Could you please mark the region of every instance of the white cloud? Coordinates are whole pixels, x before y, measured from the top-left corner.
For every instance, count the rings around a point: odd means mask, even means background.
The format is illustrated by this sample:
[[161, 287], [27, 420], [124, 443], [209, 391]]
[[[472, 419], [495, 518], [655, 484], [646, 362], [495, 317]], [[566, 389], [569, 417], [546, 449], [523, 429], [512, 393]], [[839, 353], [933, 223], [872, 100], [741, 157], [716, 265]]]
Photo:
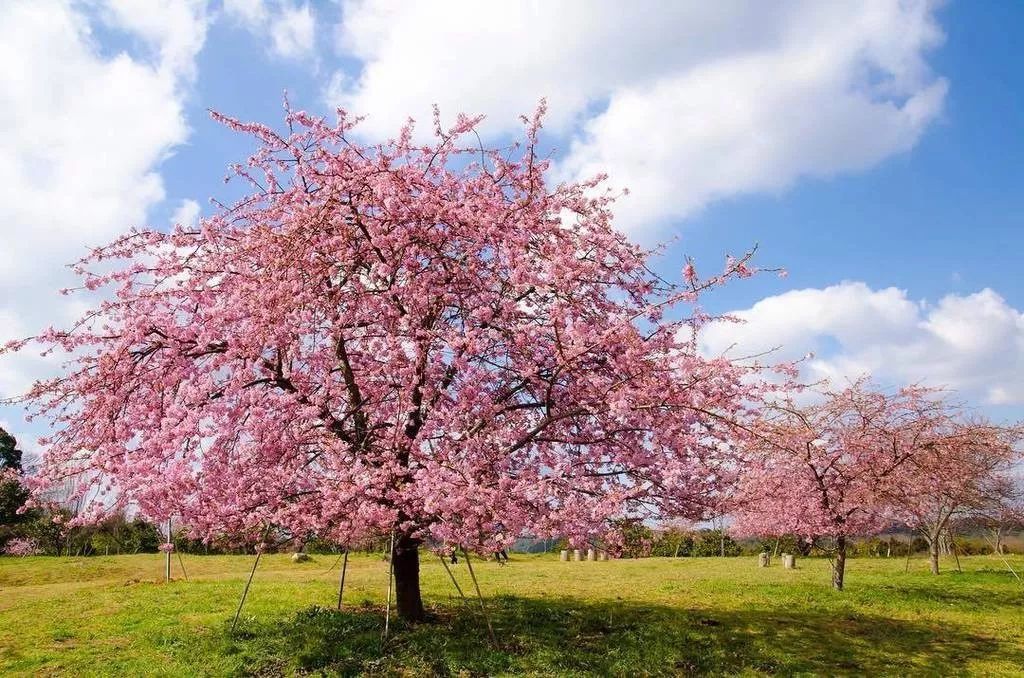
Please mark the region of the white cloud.
[[315, 34], [315, 21], [309, 5], [283, 7], [279, 16], [272, 24], [270, 33], [274, 53], [287, 58], [298, 58], [308, 54], [313, 50]]
[[268, 18], [268, 12], [263, 0], [224, 0], [223, 8], [226, 15], [252, 29], [260, 28]]
[[729, 350], [732, 355], [752, 354], [778, 347], [777, 359], [793, 359], [813, 351], [816, 356], [805, 365], [805, 378], [812, 380], [825, 377], [842, 380], [870, 372], [885, 380], [946, 386], [981, 398], [989, 404], [1024, 404], [1024, 313], [1010, 306], [1003, 298], [989, 288], [965, 296], [950, 294], [934, 304], [910, 301], [905, 290], [890, 288], [873, 290], [861, 282], [846, 282], [826, 288], [796, 290], [763, 299], [750, 308], [732, 313], [746, 322], [740, 324], [718, 323], [708, 327], [701, 338], [702, 350], [712, 355]]
[[136, 0], [105, 0], [102, 16], [106, 22], [116, 28], [137, 35], [157, 50], [159, 67], [167, 71], [169, 75], [190, 78], [195, 76], [195, 60], [204, 43], [208, 24], [206, 0], [154, 0], [141, 4]]
[[172, 215], [171, 220], [171, 225], [191, 226], [195, 225], [198, 221], [201, 210], [199, 203], [191, 199], [184, 199]]
[[[144, 14], [138, 4], [118, 1], [86, 7], [96, 10], [91, 19], [79, 5], [25, 1], [0, 2], [0, 126], [5, 130], [0, 140], [0, 343], [31, 333], [49, 324], [61, 325], [80, 314], [82, 301], [58, 296], [57, 290], [74, 282], [64, 265], [83, 256], [87, 246], [103, 244], [130, 227], [145, 224], [148, 208], [164, 199], [165, 191], [156, 167], [189, 134], [183, 111], [184, 88], [194, 75], [194, 59], [202, 45], [207, 21], [202, 3], [148, 3]], [[52, 368], [52, 361], [25, 354], [0, 358], [0, 399], [21, 392], [31, 379]], [[149, 53], [143, 58], [124, 53], [105, 55], [96, 46], [92, 31], [97, 20], [134, 38]]]
[[643, 11], [619, 2], [499, 3], [454, 2], [443, 5], [396, 1], [344, 0], [337, 35], [340, 52], [363, 63], [359, 73], [338, 71], [327, 91], [328, 98], [356, 113], [369, 115], [363, 131], [378, 137], [393, 136], [408, 114], [425, 122], [435, 101], [450, 117], [460, 111], [488, 114], [487, 132], [498, 135], [516, 126], [516, 114], [531, 112], [542, 95], [550, 101], [548, 128], [572, 140], [560, 172], [567, 178], [608, 170], [616, 186], [628, 185], [633, 194], [620, 205], [621, 224], [634, 232], [649, 231], [667, 219], [687, 216], [715, 199], [742, 193], [782, 190], [800, 178], [860, 170], [913, 146], [941, 109], [947, 83], [932, 75], [923, 57], [943, 38], [928, 1], [820, 2], [816, 0], [717, 3], [672, 1], [644, 3]]
[[257, 36], [269, 38], [269, 47], [271, 54], [288, 59], [299, 59], [312, 55], [315, 46], [316, 30], [316, 17], [309, 3], [297, 4], [284, 0], [269, 3], [262, 0], [225, 0], [224, 7], [225, 14]]

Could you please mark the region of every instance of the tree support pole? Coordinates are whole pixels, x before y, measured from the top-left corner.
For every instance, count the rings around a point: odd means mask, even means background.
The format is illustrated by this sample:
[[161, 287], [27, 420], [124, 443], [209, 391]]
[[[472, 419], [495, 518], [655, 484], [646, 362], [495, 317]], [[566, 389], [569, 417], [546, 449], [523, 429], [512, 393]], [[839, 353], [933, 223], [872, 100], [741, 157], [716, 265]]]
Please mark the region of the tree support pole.
[[175, 552], [179, 561], [179, 565], [181, 569], [186, 582], [189, 582], [189, 578], [183, 562], [183, 558], [182, 557], [181, 552], [176, 549], [175, 548]]
[[[171, 522], [168, 518], [168, 543], [171, 543], [178, 560], [181, 569], [186, 582], [189, 582], [189, 578], [185, 567], [181, 553], [177, 548], [171, 535]], [[170, 553], [168, 553], [168, 562], [170, 558]], [[169, 571], [169, 561], [168, 563], [168, 573]]]
[[[167, 551], [165, 555], [165, 582], [170, 582], [171, 578], [171, 552]], [[172, 545], [172, 525], [171, 518], [168, 516], [167, 523], [167, 543]]]
[[257, 567], [262, 553], [261, 549], [256, 555], [256, 556], [237, 609], [234, 617], [231, 630], [232, 634], [235, 632], [239, 618], [245, 602]]
[[452, 582], [464, 603], [468, 603], [465, 595], [444, 557], [442, 555], [438, 554], [439, 559], [447, 572]]
[[385, 623], [381, 639], [382, 644], [387, 638], [389, 630], [390, 611], [394, 576], [394, 564], [395, 542], [395, 536], [394, 531], [392, 531], [390, 547], [388, 587], [385, 615]]
[[484, 602], [480, 588], [472, 566], [471, 559], [465, 548], [463, 548], [463, 552], [466, 559], [467, 566], [476, 590], [478, 596], [481, 612], [487, 626], [490, 638], [493, 644], [497, 647], [497, 641], [489, 618], [487, 614]]
[[[264, 543], [261, 543], [255, 559], [234, 617], [230, 633], [234, 634], [238, 621], [249, 591], [258, 564], [263, 551], [262, 547]], [[263, 542], [265, 541], [270, 529], [269, 523], [264, 530]]]
[[[996, 551], [1000, 557], [1003, 562], [1006, 566], [1011, 574], [1016, 578], [1019, 583], [1024, 583], [1024, 581], [1019, 575], [1013, 568], [1009, 562], [1005, 557], [1005, 555]], [[995, 546], [990, 539], [986, 536], [985, 538], [993, 547], [995, 550]]]
[[346, 546], [343, 557], [343, 562], [340, 577], [337, 608], [340, 612], [342, 608], [343, 595], [349, 552]]

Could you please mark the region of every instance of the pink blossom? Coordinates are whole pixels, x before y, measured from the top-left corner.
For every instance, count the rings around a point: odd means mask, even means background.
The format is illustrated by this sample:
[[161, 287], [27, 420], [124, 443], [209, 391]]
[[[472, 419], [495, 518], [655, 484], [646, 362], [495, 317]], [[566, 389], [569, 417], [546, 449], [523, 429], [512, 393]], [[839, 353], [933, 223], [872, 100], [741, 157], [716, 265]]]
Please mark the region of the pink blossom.
[[357, 121], [341, 111], [337, 124], [288, 110], [289, 133], [215, 114], [215, 119], [256, 139], [261, 148], [232, 172], [250, 194], [192, 228], [177, 226], [169, 233], [136, 229], [95, 250], [75, 267], [87, 287], [112, 287], [114, 296], [69, 330], [48, 329], [36, 339], [46, 350], [63, 349], [78, 357], [65, 373], [35, 384], [26, 398], [32, 412], [56, 426], [41, 468], [31, 482], [39, 497], [77, 475], [73, 498], [88, 502], [80, 523], [132, 504], [149, 517], [179, 516], [193, 536], [211, 539], [226, 534], [253, 544], [272, 528], [350, 542], [395, 534], [402, 553], [426, 540], [489, 551], [505, 547], [521, 534], [565, 536], [579, 544], [612, 538], [612, 520], [624, 516], [675, 516], [699, 519], [722, 482], [707, 470], [729, 464], [739, 420], [760, 397], [759, 367], [700, 356], [693, 335], [710, 318], [687, 308], [708, 290], [751, 273], [750, 254], [733, 260], [723, 274], [698, 283], [691, 264], [684, 284], [669, 283], [651, 273], [648, 254], [612, 227], [612, 195], [594, 190], [602, 180], [553, 185], [536, 148], [542, 112], [527, 120], [521, 156], [504, 149], [481, 150], [473, 130], [480, 118], [460, 116], [451, 129], [435, 118], [436, 142], [414, 148], [409, 128], [382, 146], [361, 146], [351, 135]]
[[15, 538], [8, 541], [4, 546], [3, 553], [12, 556], [18, 556], [22, 557], [36, 555], [42, 553], [37, 544], [33, 539], [27, 538]]

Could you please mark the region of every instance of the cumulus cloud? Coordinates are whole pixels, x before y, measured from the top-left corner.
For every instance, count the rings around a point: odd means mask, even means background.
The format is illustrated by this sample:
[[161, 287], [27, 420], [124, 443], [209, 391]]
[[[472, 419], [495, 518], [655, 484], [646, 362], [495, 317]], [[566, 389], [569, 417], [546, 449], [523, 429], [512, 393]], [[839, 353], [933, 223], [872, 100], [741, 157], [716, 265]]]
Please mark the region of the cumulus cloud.
[[827, 288], [795, 290], [763, 299], [751, 307], [731, 313], [745, 322], [737, 324], [717, 323], [707, 327], [701, 339], [701, 349], [708, 354], [748, 355], [778, 348], [774, 356], [780, 359], [795, 359], [811, 351], [815, 356], [804, 364], [804, 377], [810, 380], [825, 378], [843, 380], [870, 373], [886, 380], [903, 383], [921, 383], [952, 388], [983, 399], [988, 404], [1024, 404], [1024, 315], [989, 288], [970, 295], [947, 295], [935, 303], [911, 301], [906, 291], [891, 287], [875, 291], [861, 282], [845, 282]]
[[105, 0], [101, 16], [105, 22], [112, 26], [140, 37], [157, 51], [159, 66], [171, 76], [195, 77], [195, 58], [204, 45], [208, 23], [206, 0], [151, 0], [143, 6], [135, 0]]
[[293, 58], [298, 58], [311, 52], [314, 46], [315, 28], [315, 23], [311, 9], [307, 4], [302, 6], [283, 7], [280, 16], [273, 24], [271, 28], [272, 46], [274, 53], [284, 57]]
[[[0, 142], [0, 344], [50, 324], [61, 325], [81, 312], [78, 300], [59, 297], [55, 291], [71, 282], [64, 264], [82, 257], [86, 246], [103, 244], [130, 227], [145, 224], [148, 209], [166, 196], [157, 165], [189, 135], [183, 109], [186, 85], [195, 76], [194, 60], [202, 46], [207, 22], [204, 2], [156, 2], [142, 10], [138, 4], [119, 0], [87, 6], [95, 12], [87, 15], [81, 5], [13, 0], [0, 5], [0, 124], [5, 132]], [[43, 359], [20, 355], [0, 360], [0, 399], [23, 391], [30, 380], [51, 367]], [[101, 53], [92, 32], [101, 23], [134, 39], [143, 56]]]
[[451, 116], [459, 111], [488, 114], [487, 132], [500, 135], [515, 127], [517, 114], [531, 111], [542, 95], [550, 101], [549, 129], [569, 141], [560, 174], [569, 179], [608, 170], [616, 186], [628, 186], [633, 193], [620, 205], [620, 224], [639, 234], [690, 214], [718, 198], [744, 193], [782, 190], [803, 176], [824, 176], [863, 169], [913, 146], [940, 112], [948, 84], [929, 70], [925, 54], [943, 40], [931, 3], [925, 1], [821, 2], [806, 0], [767, 2], [648, 2], [642, 9], [618, 2], [502, 3], [451, 2], [444, 5], [395, 1], [343, 0], [341, 21], [336, 31], [339, 52], [361, 63], [359, 71], [338, 70], [326, 92], [330, 101], [369, 117], [363, 130], [378, 137], [392, 136], [408, 114], [425, 121], [434, 102]]
[[269, 51], [277, 56], [289, 59], [298, 59], [306, 57], [314, 52], [316, 33], [316, 16], [308, 3], [296, 4], [283, 0], [276, 2], [265, 2], [261, 0], [225, 0], [224, 11], [226, 15], [256, 35], [269, 39]]
[[197, 201], [190, 199], [186, 199], [181, 202], [179, 206], [172, 215], [171, 220], [171, 225], [192, 226], [197, 224], [201, 209]]
[[268, 18], [269, 13], [263, 0], [224, 0], [223, 7], [225, 13], [228, 17], [252, 29], [256, 29], [264, 25]]

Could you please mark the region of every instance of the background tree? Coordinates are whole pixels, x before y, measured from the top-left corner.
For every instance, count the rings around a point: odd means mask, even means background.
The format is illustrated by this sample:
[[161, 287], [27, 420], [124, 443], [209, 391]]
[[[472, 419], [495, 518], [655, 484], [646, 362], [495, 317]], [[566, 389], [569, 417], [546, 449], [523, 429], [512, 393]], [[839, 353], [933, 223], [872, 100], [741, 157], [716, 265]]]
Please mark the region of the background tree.
[[16, 439], [0, 427], [0, 551], [10, 539], [21, 536], [25, 525], [35, 519], [38, 512], [18, 512], [29, 498], [29, 491], [22, 481], [22, 452], [18, 447]]
[[0, 426], [0, 469], [10, 469], [19, 472], [22, 470], [22, 452], [18, 447], [16, 439]]
[[898, 471], [930, 440], [944, 414], [942, 403], [935, 400], [933, 391], [910, 387], [891, 394], [874, 389], [865, 379], [843, 389], [801, 394], [811, 404], [799, 404], [790, 396], [765, 407], [764, 414], [751, 423], [752, 433], [735, 499], [733, 532], [740, 535], [759, 536], [791, 533], [812, 539], [830, 539], [833, 557], [832, 587], [843, 589], [848, 542], [851, 537], [873, 533], [887, 526], [891, 520], [887, 491], [898, 479]]
[[695, 524], [692, 520], [680, 519], [672, 519], [661, 522], [655, 534], [655, 540], [652, 550], [652, 555], [668, 557], [690, 556], [694, 543]]
[[682, 281], [672, 284], [651, 273], [644, 252], [612, 228], [611, 196], [599, 191], [600, 180], [550, 187], [537, 146], [541, 112], [526, 122], [526, 143], [513, 148], [482, 150], [473, 131], [479, 119], [462, 118], [449, 130], [435, 117], [435, 142], [414, 144], [411, 125], [386, 145], [362, 146], [350, 138], [354, 122], [342, 112], [336, 125], [288, 109], [287, 133], [214, 115], [261, 144], [247, 164], [234, 169], [252, 193], [194, 227], [178, 226], [170, 233], [138, 229], [95, 251], [76, 267], [88, 289], [112, 285], [115, 293], [70, 329], [45, 331], [35, 340], [79, 357], [67, 373], [35, 385], [26, 398], [31, 410], [57, 425], [34, 487], [40, 494], [75, 473], [85, 521], [133, 503], [156, 523], [178, 514], [197, 536], [237, 535], [255, 541], [270, 528], [321, 535], [341, 544], [393, 534], [398, 609], [405, 619], [422, 619], [417, 550], [424, 540], [489, 553], [508, 547], [519, 534], [568, 536], [575, 544], [616, 539], [611, 519], [656, 516], [698, 517], [718, 482], [713, 472], [735, 434], [729, 422], [746, 414], [760, 387], [747, 377], [758, 368], [698, 355], [695, 332], [708, 318], [700, 314], [669, 321], [664, 312], [733, 277], [750, 275], [749, 256], [728, 260], [723, 273], [702, 280], [688, 263]]
[[920, 534], [928, 543], [931, 574], [939, 574], [941, 545], [945, 538], [953, 549], [951, 526], [956, 519], [966, 517], [987, 507], [994, 509], [1000, 505], [1000, 490], [1010, 490], [1000, 482], [1008, 477], [1020, 454], [1014, 449], [1021, 439], [1021, 428], [1012, 426], [1000, 426], [979, 417], [965, 418], [958, 409], [946, 404], [942, 416], [933, 420], [925, 442], [911, 460], [900, 470], [898, 482], [886, 486], [895, 515]]
[[740, 555], [742, 549], [723, 528], [701, 529], [696, 533], [691, 555], [698, 557], [732, 557]]
[[990, 543], [994, 554], [1004, 554], [1004, 539], [1010, 531], [1024, 529], [1024, 488], [1019, 477], [1011, 471], [995, 475], [984, 489], [981, 500], [968, 508], [966, 520], [968, 526], [985, 530], [989, 534], [986, 538]]

